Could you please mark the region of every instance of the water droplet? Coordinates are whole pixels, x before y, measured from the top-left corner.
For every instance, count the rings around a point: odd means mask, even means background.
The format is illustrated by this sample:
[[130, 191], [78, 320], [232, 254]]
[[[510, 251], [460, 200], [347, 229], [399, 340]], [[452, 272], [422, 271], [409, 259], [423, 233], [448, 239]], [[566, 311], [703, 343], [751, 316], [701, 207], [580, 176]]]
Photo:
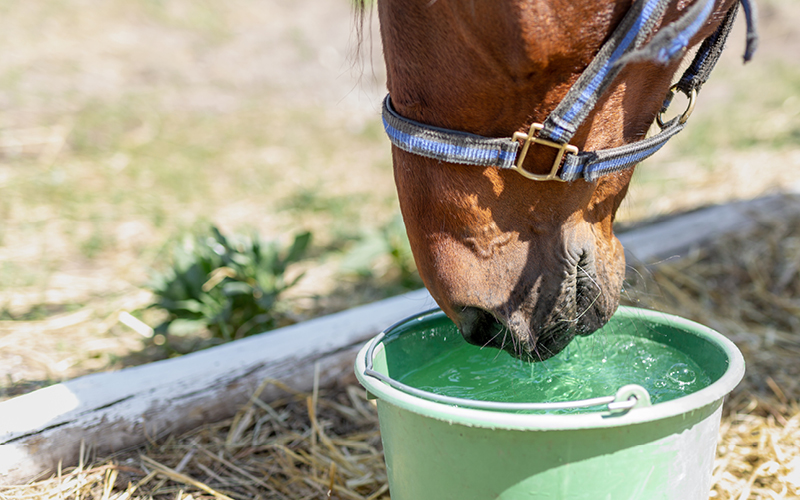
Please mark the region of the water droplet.
[[681, 386], [693, 383], [696, 379], [696, 375], [694, 371], [688, 367], [685, 363], [676, 363], [668, 370], [667, 377], [677, 383]]
[[457, 369], [453, 368], [444, 373], [450, 382], [457, 383], [461, 380], [460, 372]]
[[648, 369], [652, 367], [656, 360], [648, 353], [640, 353], [635, 362], [636, 366], [643, 368]]

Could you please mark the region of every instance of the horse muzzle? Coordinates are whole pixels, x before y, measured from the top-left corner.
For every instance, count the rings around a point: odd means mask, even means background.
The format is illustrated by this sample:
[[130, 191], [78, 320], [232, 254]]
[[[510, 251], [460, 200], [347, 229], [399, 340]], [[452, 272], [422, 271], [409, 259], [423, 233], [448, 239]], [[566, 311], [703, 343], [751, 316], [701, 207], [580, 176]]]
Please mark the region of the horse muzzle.
[[[505, 254], [515, 253], [514, 248], [497, 254], [496, 259], [472, 259], [465, 255], [454, 256], [462, 262], [466, 259], [471, 272], [467, 274], [458, 269], [459, 283], [456, 287], [440, 274], [430, 286], [441, 307], [457, 325], [466, 341], [474, 345], [501, 349], [520, 359], [531, 361], [542, 361], [562, 351], [576, 335], [589, 335], [604, 325], [617, 308], [624, 271], [624, 253], [615, 237], [609, 244], [595, 243], [586, 248], [585, 240], [578, 246], [566, 246], [548, 254], [541, 247], [544, 243], [528, 242], [527, 258], [524, 264], [515, 263], [522, 269], [509, 293], [508, 280], [485, 279], [504, 277], [498, 268], [508, 266]], [[483, 275], [484, 279], [463, 281], [465, 276]], [[482, 268], [482, 272], [476, 272], [476, 268]]]

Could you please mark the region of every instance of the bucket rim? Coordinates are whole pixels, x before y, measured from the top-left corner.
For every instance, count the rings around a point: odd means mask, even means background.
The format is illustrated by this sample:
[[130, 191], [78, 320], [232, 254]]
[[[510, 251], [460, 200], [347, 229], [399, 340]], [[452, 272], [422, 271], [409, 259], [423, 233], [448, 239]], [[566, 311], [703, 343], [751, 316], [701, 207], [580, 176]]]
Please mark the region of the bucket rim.
[[710, 385], [694, 393], [672, 400], [619, 413], [604, 411], [574, 414], [527, 414], [459, 407], [421, 398], [394, 388], [383, 382], [366, 374], [367, 355], [380, 346], [375, 345], [384, 335], [409, 322], [434, 315], [445, 315], [440, 309], [435, 309], [406, 318], [391, 326], [365, 344], [358, 353], [355, 365], [355, 373], [359, 381], [367, 391], [379, 400], [427, 417], [472, 427], [497, 428], [515, 430], [562, 430], [592, 428], [604, 428], [656, 421], [692, 412], [714, 404], [721, 404], [724, 397], [736, 387], [744, 375], [745, 365], [741, 351], [728, 339], [711, 328], [681, 317], [657, 311], [620, 305], [614, 317], [634, 318], [679, 329], [702, 338], [720, 349], [726, 356], [728, 365], [724, 373]]

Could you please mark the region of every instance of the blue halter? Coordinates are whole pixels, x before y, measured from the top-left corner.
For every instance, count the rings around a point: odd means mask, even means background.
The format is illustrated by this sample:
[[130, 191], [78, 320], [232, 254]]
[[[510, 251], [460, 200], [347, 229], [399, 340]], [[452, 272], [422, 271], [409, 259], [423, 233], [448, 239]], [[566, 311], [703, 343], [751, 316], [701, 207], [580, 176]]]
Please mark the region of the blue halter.
[[[647, 60], [666, 64], [684, 53], [691, 39], [705, 24], [714, 8], [715, 0], [698, 0], [681, 18], [658, 31], [649, 43], [644, 44], [671, 0], [638, 0], [566, 96], [542, 124], [533, 123], [527, 133], [516, 132], [511, 138], [489, 138], [473, 134], [430, 126], [403, 117], [396, 112], [388, 94], [383, 103], [383, 122], [387, 134], [394, 145], [405, 151], [446, 162], [480, 166], [489, 166], [514, 170], [529, 179], [571, 181], [581, 178], [591, 182], [604, 175], [630, 168], [655, 153], [672, 137], [682, 130], [693, 108], [697, 92], [707, 80], [720, 55], [741, 2], [747, 21], [747, 39], [744, 60], [749, 61], [757, 45], [754, 5], [748, 0], [739, 0], [734, 4], [717, 30], [702, 43], [692, 63], [666, 97], [658, 118], [661, 131], [652, 137], [616, 148], [582, 152], [569, 142], [602, 95], [625, 65], [633, 61]], [[549, 175], [539, 175], [524, 170], [522, 166], [531, 143], [556, 148], [557, 154]], [[690, 98], [687, 111], [665, 123], [660, 119], [678, 90]]]

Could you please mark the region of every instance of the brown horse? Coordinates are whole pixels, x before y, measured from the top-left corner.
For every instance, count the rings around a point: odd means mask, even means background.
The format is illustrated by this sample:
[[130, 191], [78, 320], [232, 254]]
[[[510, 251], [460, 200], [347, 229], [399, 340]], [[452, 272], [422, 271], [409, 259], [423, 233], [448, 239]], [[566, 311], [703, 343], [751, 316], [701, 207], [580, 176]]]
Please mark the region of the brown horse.
[[[617, 309], [625, 270], [624, 250], [612, 231], [615, 214], [627, 190], [633, 170], [627, 167], [596, 178], [561, 182], [553, 174], [564, 167], [560, 153], [547, 144], [533, 144], [519, 167], [523, 174], [494, 166], [472, 166], [395, 146], [392, 151], [396, 184], [408, 235], [422, 279], [442, 310], [455, 322], [468, 342], [502, 348], [526, 360], [546, 359], [564, 348], [575, 335], [588, 335], [603, 325]], [[518, 132], [527, 137], [532, 122], [542, 122], [561, 102], [632, 8], [644, 0], [378, 0], [377, 5], [388, 80], [391, 113], [412, 123], [436, 130], [465, 132], [487, 138], [509, 137]], [[661, 108], [685, 52], [714, 33], [739, 0], [713, 0], [689, 38], [665, 59], [631, 56], [600, 93], [572, 135], [568, 152], [604, 150], [638, 142], [645, 136]], [[679, 21], [698, 1], [682, 0], [667, 3], [643, 41], [651, 41], [670, 24]]]

